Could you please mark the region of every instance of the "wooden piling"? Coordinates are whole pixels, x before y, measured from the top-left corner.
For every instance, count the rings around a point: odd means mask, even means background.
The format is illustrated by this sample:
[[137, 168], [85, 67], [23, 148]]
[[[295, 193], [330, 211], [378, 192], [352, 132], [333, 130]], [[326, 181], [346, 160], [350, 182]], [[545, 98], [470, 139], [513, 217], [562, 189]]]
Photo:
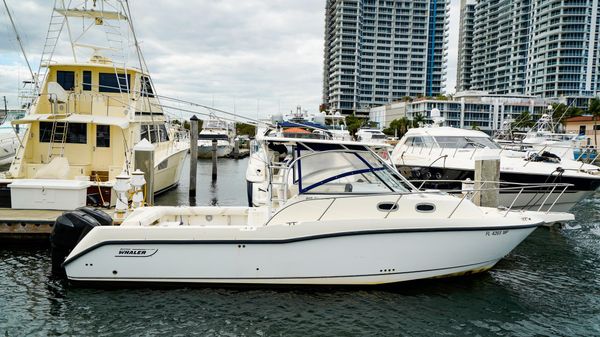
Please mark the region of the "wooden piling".
[[500, 158], [496, 156], [482, 156], [475, 158], [475, 190], [476, 190], [473, 201], [476, 204], [483, 207], [499, 207], [499, 193], [500, 167]]
[[198, 159], [198, 119], [194, 114], [190, 120], [191, 127], [190, 130], [190, 167], [189, 198], [196, 198], [197, 163]]
[[146, 139], [142, 139], [139, 143], [134, 146], [134, 170], [138, 169], [144, 173], [144, 177], [146, 181], [146, 205], [154, 205], [154, 152], [155, 146]]
[[239, 138], [235, 138], [234, 141], [233, 156], [236, 160], [237, 159], [240, 157], [239, 144], [240, 143]]
[[217, 139], [213, 139], [212, 142], [212, 179], [213, 181], [217, 180]]

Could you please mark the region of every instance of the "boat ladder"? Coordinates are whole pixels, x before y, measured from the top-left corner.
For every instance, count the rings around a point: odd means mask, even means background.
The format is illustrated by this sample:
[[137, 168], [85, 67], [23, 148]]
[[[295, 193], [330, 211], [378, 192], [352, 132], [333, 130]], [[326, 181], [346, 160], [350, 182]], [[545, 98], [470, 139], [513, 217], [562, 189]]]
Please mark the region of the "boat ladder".
[[[268, 167], [270, 167], [271, 175], [270, 183], [271, 203], [276, 202], [279, 207], [283, 205], [287, 200], [287, 182], [284, 181], [285, 172], [288, 168], [287, 163], [273, 163]], [[279, 177], [281, 181], [276, 181]]]
[[54, 120], [50, 137], [50, 143], [49, 147], [48, 160], [50, 160], [54, 157], [62, 157], [64, 154], [64, 149], [67, 137], [68, 125], [68, 120], [60, 121]]
[[54, 9], [51, 15], [50, 21], [46, 35], [40, 63], [37, 74], [35, 86], [35, 90], [39, 90], [39, 87], [43, 82], [47, 74], [48, 68], [52, 60], [56, 47], [57, 43], [66, 22], [65, 16], [57, 11], [58, 0], [55, 0]]

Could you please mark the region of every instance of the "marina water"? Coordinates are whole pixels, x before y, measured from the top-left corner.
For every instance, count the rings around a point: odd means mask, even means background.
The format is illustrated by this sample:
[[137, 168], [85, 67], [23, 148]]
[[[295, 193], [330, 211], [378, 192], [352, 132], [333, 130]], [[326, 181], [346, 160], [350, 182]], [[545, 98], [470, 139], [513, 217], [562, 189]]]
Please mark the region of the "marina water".
[[[579, 204], [574, 210], [578, 221], [563, 229], [539, 228], [491, 271], [467, 277], [420, 281], [375, 288], [264, 288], [190, 287], [78, 288], [51, 277], [48, 247], [0, 247], [0, 336], [301, 336], [412, 336], [423, 335], [576, 336], [600, 335], [600, 204], [600, 192]], [[199, 160], [197, 205], [246, 205], [245, 171], [247, 159], [233, 160], [220, 159], [217, 183], [211, 183], [211, 160]], [[186, 164], [180, 186], [175, 190], [156, 198], [157, 205], [188, 205], [188, 177]], [[193, 256], [181, 256], [181, 260], [198, 258]]]

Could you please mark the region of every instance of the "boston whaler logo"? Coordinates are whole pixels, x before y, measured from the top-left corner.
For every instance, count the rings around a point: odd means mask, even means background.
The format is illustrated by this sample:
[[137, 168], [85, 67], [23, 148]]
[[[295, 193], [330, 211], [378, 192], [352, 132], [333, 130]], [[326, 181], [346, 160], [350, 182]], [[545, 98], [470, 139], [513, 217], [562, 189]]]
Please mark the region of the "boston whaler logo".
[[119, 257], [149, 257], [155, 254], [158, 250], [158, 249], [133, 248], [132, 248], [119, 248], [117, 255], [114, 256]]

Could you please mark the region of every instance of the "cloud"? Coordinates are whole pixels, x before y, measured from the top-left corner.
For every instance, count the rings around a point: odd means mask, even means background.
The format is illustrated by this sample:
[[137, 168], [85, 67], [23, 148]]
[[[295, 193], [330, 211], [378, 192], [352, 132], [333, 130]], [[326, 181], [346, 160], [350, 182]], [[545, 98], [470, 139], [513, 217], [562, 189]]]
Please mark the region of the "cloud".
[[[321, 102], [323, 67], [324, 14], [325, 0], [217, 0], [205, 1], [180, 0], [176, 1], [130, 1], [136, 32], [159, 94], [177, 97], [230, 110], [235, 106], [237, 113], [255, 116], [258, 109], [262, 115], [295, 109], [296, 104], [315, 112]], [[24, 42], [36, 70], [50, 17], [50, 3], [42, 0], [8, 0]], [[13, 34], [2, 13], [0, 17], [0, 68], [20, 66], [17, 70], [0, 72], [0, 95], [7, 95], [14, 101], [19, 74], [23, 80], [28, 72], [24, 66]], [[448, 82], [454, 87], [454, 66], [448, 65]], [[56, 54], [67, 56], [71, 49], [63, 45]]]

